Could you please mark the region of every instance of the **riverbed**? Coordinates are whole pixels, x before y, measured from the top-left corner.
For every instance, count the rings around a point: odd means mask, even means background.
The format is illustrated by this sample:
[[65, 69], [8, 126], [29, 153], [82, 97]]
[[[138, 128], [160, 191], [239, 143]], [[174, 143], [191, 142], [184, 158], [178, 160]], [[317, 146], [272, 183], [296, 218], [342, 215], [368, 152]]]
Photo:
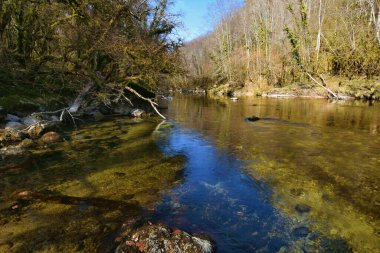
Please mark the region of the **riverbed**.
[[[220, 252], [380, 252], [380, 105], [357, 101], [330, 102], [323, 99], [278, 99], [252, 98], [235, 101], [227, 99], [212, 99], [202, 96], [178, 96], [168, 103], [167, 121], [152, 118], [137, 120], [121, 118], [84, 125], [77, 130], [64, 132], [65, 142], [33, 151], [33, 160], [22, 167], [1, 171], [0, 191], [0, 252], [104, 252], [113, 246], [115, 236], [125, 221], [142, 213], [153, 223], [161, 223], [190, 232], [207, 234], [213, 238]], [[24, 191], [39, 192], [38, 199], [19, 199], [17, 194]], [[262, 118], [254, 123], [244, 119], [253, 115]]]

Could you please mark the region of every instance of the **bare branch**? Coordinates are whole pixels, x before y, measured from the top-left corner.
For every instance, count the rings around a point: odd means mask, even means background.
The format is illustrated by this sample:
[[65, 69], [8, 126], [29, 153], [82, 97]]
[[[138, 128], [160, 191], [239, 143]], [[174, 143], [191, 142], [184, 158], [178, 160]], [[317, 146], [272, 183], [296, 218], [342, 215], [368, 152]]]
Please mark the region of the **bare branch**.
[[161, 118], [166, 119], [166, 117], [161, 114], [156, 107], [158, 104], [152, 101], [151, 99], [147, 98], [144, 97], [135, 90], [130, 87], [126, 86], [125, 89], [132, 93], [141, 99], [150, 103], [152, 107], [155, 111]]

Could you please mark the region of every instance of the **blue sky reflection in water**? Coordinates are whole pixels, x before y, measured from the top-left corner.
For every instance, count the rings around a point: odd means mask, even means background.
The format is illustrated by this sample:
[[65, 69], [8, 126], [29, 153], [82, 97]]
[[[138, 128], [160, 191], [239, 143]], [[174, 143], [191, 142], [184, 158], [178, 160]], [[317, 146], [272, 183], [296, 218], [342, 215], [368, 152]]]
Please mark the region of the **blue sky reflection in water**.
[[318, 235], [301, 232], [309, 229], [303, 227], [297, 230], [297, 224], [293, 224], [291, 220], [285, 217], [276, 209], [272, 205], [270, 201], [271, 190], [269, 186], [260, 181], [256, 181], [242, 172], [243, 162], [238, 160], [226, 152], [215, 147], [206, 138], [195, 131], [188, 130], [176, 126], [171, 131], [161, 135], [160, 144], [165, 153], [172, 155], [184, 155], [187, 159], [187, 165], [185, 169], [184, 182], [167, 194], [162, 203], [157, 209], [154, 220], [165, 223], [173, 227], [177, 227], [193, 232], [204, 232], [212, 236], [218, 247], [218, 252], [277, 252], [286, 248], [291, 244], [294, 250], [294, 245], [298, 243], [301, 248], [310, 248], [313, 243], [309, 239]]

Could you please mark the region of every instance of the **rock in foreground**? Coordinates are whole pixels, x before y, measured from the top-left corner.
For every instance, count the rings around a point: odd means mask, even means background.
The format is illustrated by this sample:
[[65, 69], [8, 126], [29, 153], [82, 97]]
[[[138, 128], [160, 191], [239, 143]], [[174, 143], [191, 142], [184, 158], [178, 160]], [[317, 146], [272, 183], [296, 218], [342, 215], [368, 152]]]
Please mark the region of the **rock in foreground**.
[[126, 238], [119, 246], [115, 253], [143, 252], [146, 253], [155, 253], [159, 252], [166, 253], [210, 253], [215, 252], [214, 246], [210, 240], [200, 236], [191, 235], [181, 230], [172, 230], [162, 225], [146, 224], [128, 234]]

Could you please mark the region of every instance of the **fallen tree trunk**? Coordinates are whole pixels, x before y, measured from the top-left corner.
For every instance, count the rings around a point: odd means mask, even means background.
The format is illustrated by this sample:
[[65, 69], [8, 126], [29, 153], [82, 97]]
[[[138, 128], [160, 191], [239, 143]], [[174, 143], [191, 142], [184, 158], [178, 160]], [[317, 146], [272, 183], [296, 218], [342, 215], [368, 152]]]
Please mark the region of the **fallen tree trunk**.
[[[330, 89], [328, 88], [324, 85], [317, 81], [311, 74], [306, 71], [305, 70], [306, 76], [307, 74], [309, 78], [317, 84], [324, 89], [331, 95], [332, 95], [332, 97], [336, 99], [340, 99], [340, 97]], [[321, 76], [320, 78], [323, 80], [323, 79]]]

